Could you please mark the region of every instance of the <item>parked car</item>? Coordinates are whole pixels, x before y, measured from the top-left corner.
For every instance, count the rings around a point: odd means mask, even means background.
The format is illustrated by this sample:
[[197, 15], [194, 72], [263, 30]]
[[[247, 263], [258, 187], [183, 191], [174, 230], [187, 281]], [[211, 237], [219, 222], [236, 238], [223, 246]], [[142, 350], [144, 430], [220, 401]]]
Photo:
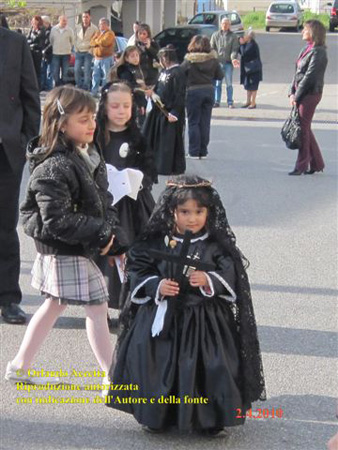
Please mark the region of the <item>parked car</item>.
[[331, 6], [330, 14], [329, 27], [330, 32], [333, 32], [336, 26], [337, 28], [338, 24], [338, 0], [334, 0], [334, 2], [333, 3], [329, 3], [326, 5]]
[[165, 45], [171, 44], [176, 48], [177, 55], [179, 62], [182, 62], [186, 53], [187, 53], [187, 48], [193, 36], [198, 35], [205, 35], [211, 38], [212, 34], [216, 31], [218, 31], [218, 27], [214, 25], [191, 25], [187, 25], [179, 26], [168, 28], [162, 31], [155, 36], [154, 39], [158, 44], [161, 48], [167, 46]]
[[[75, 60], [75, 53], [76, 52], [72, 51], [69, 61], [69, 68], [67, 73], [68, 79], [68, 83], [74, 84], [75, 86], [75, 76], [74, 72]], [[115, 47], [115, 53], [118, 52], [123, 52], [124, 50], [127, 46], [128, 39], [124, 37], [120, 36], [116, 36]]]
[[298, 31], [302, 28], [304, 20], [303, 11], [300, 6], [296, 1], [277, 1], [271, 3], [267, 11], [265, 25], [266, 23], [266, 31], [269, 32], [271, 27], [282, 28], [292, 28]]
[[189, 20], [188, 24], [207, 24], [216, 26], [220, 29], [222, 19], [226, 17], [230, 20], [231, 24], [231, 30], [239, 36], [244, 36], [244, 29], [240, 15], [235, 11], [218, 10], [216, 11], [208, 11], [196, 14], [193, 18]]

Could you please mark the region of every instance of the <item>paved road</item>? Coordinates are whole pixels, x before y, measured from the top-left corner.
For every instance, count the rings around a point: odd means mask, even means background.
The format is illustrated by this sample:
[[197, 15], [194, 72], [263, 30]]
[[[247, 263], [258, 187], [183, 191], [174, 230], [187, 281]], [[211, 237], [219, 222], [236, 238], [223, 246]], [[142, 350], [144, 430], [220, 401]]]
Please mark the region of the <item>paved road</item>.
[[[293, 166], [296, 154], [285, 149], [279, 135], [281, 124], [288, 110], [286, 95], [289, 74], [282, 80], [277, 69], [275, 79], [267, 67], [266, 83], [261, 86], [258, 99], [259, 109], [252, 111], [220, 109], [214, 112], [209, 159], [204, 161], [188, 160], [188, 170], [212, 178], [227, 208], [229, 220], [237, 236], [239, 246], [251, 262], [249, 271], [262, 349], [268, 395], [268, 400], [261, 405], [257, 403], [254, 408], [282, 408], [283, 418], [248, 419], [245, 426], [232, 429], [228, 438], [204, 439], [195, 435], [188, 436], [175, 434], [156, 436], [145, 435], [133, 418], [94, 403], [95, 391], [26, 393], [1, 380], [1, 423], [0, 446], [2, 450], [11, 450], [23, 447], [48, 450], [71, 449], [156, 450], [169, 448], [203, 450], [207, 445], [209, 449], [258, 450], [320, 450], [335, 431], [336, 363], [337, 340], [334, 333], [336, 324], [337, 254], [337, 131], [336, 126], [337, 86], [326, 86], [320, 109], [316, 115], [313, 128], [323, 151], [326, 167], [324, 174], [291, 178], [286, 175]], [[56, 325], [36, 360], [36, 367], [52, 370], [94, 370], [97, 366], [85, 337], [84, 312], [81, 308], [70, 307]], [[22, 250], [21, 282], [24, 295], [23, 307], [30, 316], [42, 301], [30, 285], [30, 272], [35, 253], [32, 242], [24, 236], [20, 227]], [[26, 327], [1, 324], [1, 374], [5, 369], [5, 364], [15, 354]], [[88, 398], [89, 404], [36, 404], [35, 397], [64, 397]], [[298, 54], [299, 36], [285, 37], [277, 37], [281, 55], [289, 51]], [[263, 57], [267, 55], [268, 42], [277, 38], [272, 34], [259, 36]], [[76, 385], [86, 385], [91, 379], [72, 376], [64, 379]], [[245, 95], [238, 83], [235, 87], [236, 102], [244, 101]], [[155, 196], [163, 187], [165, 178], [161, 177], [160, 184], [155, 189]], [[28, 180], [25, 176], [23, 191]]]

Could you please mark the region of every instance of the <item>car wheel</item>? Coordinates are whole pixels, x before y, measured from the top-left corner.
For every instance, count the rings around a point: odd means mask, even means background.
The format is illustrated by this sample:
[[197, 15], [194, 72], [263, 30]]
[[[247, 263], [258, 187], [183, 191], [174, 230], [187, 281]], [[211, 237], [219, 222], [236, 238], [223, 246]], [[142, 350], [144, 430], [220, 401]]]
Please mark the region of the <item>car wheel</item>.
[[298, 22], [297, 21], [297, 26], [295, 27], [295, 31], [298, 32], [300, 31], [300, 26]]
[[335, 28], [333, 24], [330, 24], [329, 26], [329, 30], [330, 32], [334, 32], [334, 28]]
[[269, 32], [270, 31], [270, 27], [266, 26], [265, 30], [267, 31], [265, 32]]

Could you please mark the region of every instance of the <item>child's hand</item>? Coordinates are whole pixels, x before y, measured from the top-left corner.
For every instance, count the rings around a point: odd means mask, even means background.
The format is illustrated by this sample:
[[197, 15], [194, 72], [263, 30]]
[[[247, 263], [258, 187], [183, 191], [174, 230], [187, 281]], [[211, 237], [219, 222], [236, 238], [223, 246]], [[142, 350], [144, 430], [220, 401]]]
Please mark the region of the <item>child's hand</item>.
[[103, 256], [107, 254], [109, 251], [113, 243], [115, 236], [116, 235], [112, 235], [112, 236], [109, 242], [105, 247], [101, 249], [100, 254], [101, 255]]
[[177, 122], [178, 120], [178, 118], [170, 113], [168, 115], [168, 120], [170, 123]]
[[175, 281], [169, 279], [165, 279], [161, 281], [160, 292], [161, 295], [164, 296], [174, 296], [178, 295], [179, 291], [179, 284]]
[[189, 278], [190, 285], [193, 287], [209, 286], [208, 280], [205, 273], [202, 271], [193, 271]]

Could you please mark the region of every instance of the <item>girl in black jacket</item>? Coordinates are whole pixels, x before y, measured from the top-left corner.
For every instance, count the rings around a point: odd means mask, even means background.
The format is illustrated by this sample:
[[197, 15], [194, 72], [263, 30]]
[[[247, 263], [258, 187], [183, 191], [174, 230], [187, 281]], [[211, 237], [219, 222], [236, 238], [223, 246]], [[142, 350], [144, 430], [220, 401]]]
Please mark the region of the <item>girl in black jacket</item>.
[[108, 196], [106, 170], [103, 160], [93, 144], [96, 104], [90, 94], [72, 87], [58, 87], [48, 95], [44, 109], [42, 135], [29, 143], [28, 152], [31, 173], [25, 200], [21, 207], [23, 223], [25, 233], [34, 238], [38, 253], [32, 271], [33, 277], [31, 285], [46, 295], [46, 300], [34, 315], [29, 324], [20, 348], [14, 359], [8, 363], [5, 379], [42, 384], [48, 382], [59, 383], [58, 377], [34, 377], [30, 369], [32, 361], [57, 319], [66, 308], [67, 304], [84, 305], [87, 316], [86, 324], [88, 339], [99, 365], [103, 372], [99, 372], [104, 378], [108, 372], [112, 357], [112, 348], [107, 321], [107, 307], [108, 293], [102, 274], [92, 259], [96, 253], [107, 254], [112, 247], [117, 229], [116, 211], [111, 207], [112, 197]]

